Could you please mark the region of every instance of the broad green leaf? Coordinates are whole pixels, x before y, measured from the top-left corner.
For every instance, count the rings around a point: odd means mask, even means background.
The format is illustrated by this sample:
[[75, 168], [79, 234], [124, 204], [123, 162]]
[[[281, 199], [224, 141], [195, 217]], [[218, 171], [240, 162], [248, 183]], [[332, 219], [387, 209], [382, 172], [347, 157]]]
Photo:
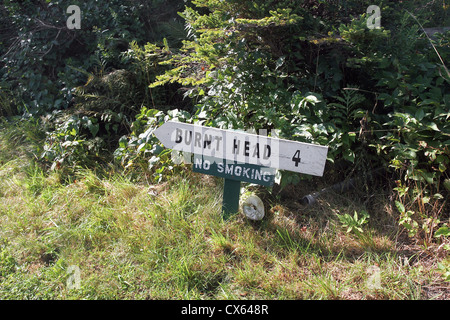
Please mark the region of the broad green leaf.
[[401, 202], [397, 201], [395, 201], [395, 204], [400, 213], [404, 213], [405, 212], [405, 208], [403, 204]]
[[444, 184], [445, 189], [448, 191], [450, 191], [450, 179], [445, 179], [443, 184]]
[[424, 110], [422, 109], [424, 108], [420, 108], [416, 111], [415, 116], [415, 118], [420, 121], [424, 118], [425, 114]]
[[439, 238], [437, 237], [443, 236], [445, 237], [450, 236], [450, 228], [446, 226], [440, 228], [435, 232], [434, 237]]
[[433, 122], [429, 124], [428, 123], [427, 127], [435, 131], [436, 131], [440, 132], [441, 130], [437, 127], [436, 123]]

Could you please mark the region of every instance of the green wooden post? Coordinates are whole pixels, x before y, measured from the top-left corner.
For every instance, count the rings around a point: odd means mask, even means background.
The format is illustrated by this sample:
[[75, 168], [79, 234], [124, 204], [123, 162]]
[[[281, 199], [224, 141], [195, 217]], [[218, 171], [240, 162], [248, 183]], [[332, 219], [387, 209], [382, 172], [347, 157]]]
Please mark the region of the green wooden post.
[[239, 209], [239, 202], [240, 190], [241, 182], [236, 180], [224, 179], [223, 196], [223, 208], [222, 206], [223, 219], [226, 220], [233, 214], [238, 213]]

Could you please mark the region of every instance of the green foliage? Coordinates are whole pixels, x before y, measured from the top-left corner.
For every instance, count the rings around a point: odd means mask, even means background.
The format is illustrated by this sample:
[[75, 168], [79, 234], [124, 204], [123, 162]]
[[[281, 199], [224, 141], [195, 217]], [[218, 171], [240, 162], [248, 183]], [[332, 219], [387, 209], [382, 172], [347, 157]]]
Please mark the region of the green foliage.
[[[48, 130], [42, 158], [53, 169], [109, 163], [113, 155], [128, 172], [136, 171], [151, 175], [155, 182], [182, 169], [173, 165], [171, 152], [163, 148], [152, 133], [159, 125], [170, 119], [222, 128], [267, 130], [270, 135], [329, 146], [328, 167], [333, 172], [333, 164], [346, 162], [357, 175], [376, 167], [389, 165], [397, 179], [396, 196], [400, 217], [399, 221], [412, 236], [434, 239], [433, 234], [447, 217], [449, 184], [449, 135], [450, 78], [445, 63], [450, 56], [450, 33], [437, 35], [431, 40], [423, 34], [423, 27], [446, 26], [449, 20], [447, 7], [439, 1], [379, 1], [382, 15], [381, 29], [367, 29], [367, 8], [372, 1], [289, 1], [143, 0], [109, 1], [106, 5], [93, 1], [73, 1], [63, 0], [40, 2], [26, 1], [4, 1], [0, 7], [0, 20], [8, 28], [0, 30], [0, 117], [42, 115]], [[67, 16], [64, 12], [69, 4], [79, 5], [83, 16], [81, 30], [70, 30], [65, 27]], [[308, 178], [282, 171], [279, 182], [283, 186]], [[348, 172], [339, 172], [334, 179], [339, 179]]]
[[347, 213], [343, 215], [338, 215], [339, 220], [343, 227], [347, 228], [347, 233], [353, 232], [357, 234], [358, 235], [362, 234], [364, 232], [362, 228], [364, 224], [368, 223], [368, 220], [369, 216], [367, 212], [363, 211], [361, 212], [359, 216], [358, 215], [357, 211], [354, 211], [354, 215], [352, 216]]
[[445, 280], [445, 281], [450, 282], [450, 267], [448, 263], [447, 264], [447, 265], [443, 263], [438, 263], [438, 270], [442, 275]]
[[423, 225], [422, 229], [428, 234], [437, 224], [434, 217], [445, 210], [448, 191], [445, 187], [445, 181], [449, 178], [448, 169], [450, 162], [450, 152], [448, 148], [450, 132], [449, 117], [450, 93], [449, 78], [434, 48], [436, 49], [444, 62], [450, 53], [448, 43], [450, 34], [443, 35], [431, 45], [422, 33], [418, 37], [418, 26], [410, 16], [405, 14], [400, 26], [401, 34], [396, 35], [387, 42], [387, 49], [400, 52], [398, 45], [402, 48], [400, 53], [390, 57], [386, 55], [377, 62], [371, 77], [379, 82], [375, 83], [379, 94], [378, 98], [383, 102], [386, 115], [378, 118], [384, 122], [379, 127], [378, 141], [372, 145], [377, 149], [379, 155], [384, 156], [393, 168], [398, 171], [401, 178], [396, 189], [401, 200], [405, 202], [416, 203], [417, 214], [413, 215], [409, 210], [401, 211], [401, 222], [411, 235], [417, 235], [417, 225]]
[[9, 251], [7, 247], [8, 242], [2, 239], [2, 242], [0, 246], [0, 284], [2, 280], [2, 278], [6, 277], [10, 274], [14, 273], [16, 269], [16, 262], [14, 258]]
[[[105, 146], [103, 140], [95, 138], [99, 130], [99, 125], [96, 119], [85, 116], [69, 115], [64, 116], [62, 113], [56, 113], [52, 116], [48, 117], [50, 120], [55, 122], [55, 130], [48, 133], [41, 157], [51, 164], [51, 170], [58, 169], [62, 167], [76, 167], [77, 165], [86, 166], [93, 165], [92, 161], [102, 159], [100, 153]], [[52, 117], [58, 117], [58, 120], [53, 120]]]
[[450, 235], [450, 228], [446, 226], [440, 228], [436, 231], [434, 236], [437, 237], [449, 237]]
[[[381, 207], [371, 222], [371, 237], [374, 243], [364, 251], [368, 240], [347, 234], [328, 221], [334, 217], [337, 208], [346, 203], [344, 212], [358, 211], [358, 221], [366, 203], [350, 194], [330, 198], [326, 206], [302, 208], [300, 216], [297, 207], [289, 209], [277, 203], [270, 210], [269, 220], [257, 225], [238, 215], [224, 223], [220, 217], [222, 187], [189, 172], [176, 176], [166, 184], [152, 185], [150, 190], [141, 183], [133, 183], [121, 172], [108, 171], [105, 177], [97, 176], [97, 168], [77, 171], [76, 180], [64, 182], [58, 172], [47, 173], [32, 162], [17, 155], [17, 149], [33, 150], [29, 141], [19, 137], [27, 123], [30, 132], [33, 124], [30, 119], [0, 131], [0, 222], [0, 297], [7, 299], [235, 299], [249, 298], [262, 299], [346, 299], [356, 297], [379, 299], [417, 299], [444, 298], [448, 291], [435, 272], [445, 273], [449, 259], [442, 259], [441, 246], [422, 248], [408, 244], [412, 252], [395, 251], [406, 242], [378, 217], [386, 213]], [[372, 275], [366, 270], [376, 264], [381, 271], [381, 285], [375, 292], [366, 286]], [[81, 271], [80, 289], [70, 288], [72, 272], [70, 266], [78, 266]], [[411, 262], [419, 255], [426, 253], [429, 258]], [[387, 193], [380, 206], [389, 205], [390, 200]]]
[[[64, 85], [72, 80], [69, 74], [67, 77], [59, 77], [61, 71], [65, 69], [60, 63], [70, 47], [69, 33], [57, 27], [63, 23], [65, 16], [52, 4], [37, 5], [31, 1], [25, 1], [21, 3], [14, 1], [4, 1], [2, 7], [9, 23], [9, 36], [8, 47], [1, 48], [1, 59], [0, 82], [7, 83], [7, 89], [14, 89], [17, 98], [14, 107], [14, 114], [18, 113], [43, 111], [66, 106], [71, 97], [69, 88]], [[58, 86], [54, 86], [58, 77]], [[52, 21], [48, 25], [46, 21]]]
[[[180, 51], [171, 53], [164, 64], [173, 67], [157, 78], [152, 87], [169, 83], [178, 83], [186, 87], [186, 93], [197, 103], [194, 118], [202, 124], [225, 128], [246, 129], [275, 129], [280, 137], [330, 146], [327, 160], [331, 162], [341, 159], [353, 163], [361, 171], [388, 164], [397, 171], [405, 191], [399, 197], [419, 207], [401, 212], [400, 223], [407, 228], [411, 235], [426, 235], [428, 240], [439, 223], [435, 218], [446, 204], [449, 156], [448, 144], [449, 128], [449, 81], [444, 63], [449, 54], [448, 35], [441, 35], [432, 45], [417, 22], [421, 20], [423, 25], [430, 25], [426, 19], [445, 24], [447, 17], [442, 8], [424, 1], [404, 4], [380, 3], [383, 18], [382, 29], [369, 29], [366, 24], [368, 16], [364, 11], [369, 4], [347, 1], [344, 5], [346, 12], [355, 12], [358, 17], [348, 19], [330, 12], [339, 5], [333, 2], [309, 4], [305, 1], [294, 7], [286, 2], [271, 2], [270, 10], [268, 4], [231, 1], [221, 2], [204, 0], [192, 2], [198, 7], [187, 7], [182, 14], [187, 23], [189, 40], [184, 42]], [[299, 181], [293, 174], [283, 172], [282, 185]], [[317, 11], [322, 11], [321, 19], [313, 17]], [[422, 232], [416, 230], [420, 224]]]
[[4, 117], [6, 118], [11, 117], [17, 114], [17, 105], [19, 105], [18, 99], [15, 97], [13, 92], [9, 87], [8, 85], [4, 84], [0, 84], [0, 117]]
[[182, 100], [182, 95], [177, 93], [178, 86], [174, 85], [168, 85], [164, 87], [152, 88], [157, 76], [164, 72], [168, 68], [161, 65], [166, 63], [167, 57], [172, 53], [168, 41], [164, 37], [162, 48], [152, 43], [147, 43], [142, 47], [135, 41], [130, 42], [129, 49], [121, 54], [122, 60], [129, 65], [128, 69], [132, 74], [137, 87], [134, 92], [139, 93], [141, 97], [140, 104], [142, 106], [156, 108], [164, 111], [172, 109], [176, 106], [184, 107], [187, 103]]
[[[119, 69], [124, 67], [119, 54], [128, 49], [128, 43], [133, 40], [141, 42], [148, 41], [162, 41], [162, 36], [171, 35], [167, 25], [176, 26], [179, 20], [174, 19], [184, 3], [180, 0], [175, 0], [162, 2], [158, 0], [150, 1], [139, 0], [111, 1], [105, 4], [97, 1], [76, 1], [62, 0], [39, 2], [28, 0], [19, 2], [7, 0], [0, 5], [1, 15], [9, 27], [0, 31], [0, 83], [2, 88], [13, 90], [17, 101], [10, 100], [14, 105], [14, 114], [42, 114], [54, 110], [66, 109], [71, 106], [74, 88], [82, 84], [85, 79], [83, 73], [75, 72], [72, 67], [93, 72], [99, 60], [108, 69]], [[82, 17], [81, 30], [71, 30], [66, 27], [66, 20], [69, 16], [66, 12], [68, 5], [79, 5]], [[178, 43], [183, 34], [179, 33], [169, 37], [173, 43]], [[165, 9], [167, 4], [171, 10]]]
[[413, 218], [414, 212], [410, 210], [407, 211], [402, 203], [398, 201], [395, 202], [396, 206], [399, 211], [401, 215], [400, 217], [399, 224], [403, 226], [408, 230], [408, 234], [411, 236], [415, 236], [418, 232], [419, 226], [418, 222], [414, 219]]
[[[143, 105], [161, 108], [164, 103], [178, 103], [178, 95], [171, 92], [147, 88], [158, 69], [146, 55], [138, 59], [137, 44], [151, 40], [177, 46], [185, 35], [177, 12], [186, 3], [180, 0], [166, 1], [146, 1], [142, 0], [112, 1], [102, 5], [96, 1], [70, 1], [64, 0], [39, 2], [28, 0], [22, 2], [4, 1], [0, 7], [2, 20], [6, 21], [10, 27], [0, 30], [0, 115], [9, 117], [19, 114], [30, 116], [43, 115], [48, 126], [47, 139], [42, 157], [53, 169], [63, 167], [90, 166], [97, 162], [108, 162], [108, 153], [117, 148], [119, 138], [130, 131], [130, 123]], [[71, 30], [66, 27], [66, 10], [69, 5], [79, 5], [82, 18], [81, 30]], [[6, 29], [10, 34], [3, 33]]]
[[182, 122], [186, 122], [191, 121], [191, 116], [188, 112], [176, 109], [168, 111], [167, 114], [159, 110], [143, 107], [130, 127], [132, 131], [130, 135], [122, 137], [119, 141], [119, 147], [114, 151], [114, 156], [128, 172], [134, 172], [138, 174], [144, 173], [151, 174], [152, 178], [155, 182], [160, 182], [171, 177], [182, 170], [179, 166], [174, 166], [172, 160], [172, 151], [164, 148], [153, 133], [159, 126], [168, 121], [173, 119]]

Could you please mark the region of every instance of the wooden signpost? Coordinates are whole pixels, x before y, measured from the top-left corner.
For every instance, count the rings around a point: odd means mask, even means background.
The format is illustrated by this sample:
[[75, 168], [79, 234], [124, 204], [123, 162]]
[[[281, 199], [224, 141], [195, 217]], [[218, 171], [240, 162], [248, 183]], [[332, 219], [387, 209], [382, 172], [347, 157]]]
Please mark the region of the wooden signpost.
[[323, 176], [328, 147], [324, 146], [268, 137], [239, 131], [220, 129], [172, 121], [168, 121], [153, 132], [164, 146], [173, 150], [194, 153], [193, 171], [225, 178], [223, 197], [223, 214], [225, 219], [232, 213], [238, 212], [239, 204], [240, 185], [241, 181], [270, 186], [274, 183], [275, 169], [291, 171], [318, 176]]

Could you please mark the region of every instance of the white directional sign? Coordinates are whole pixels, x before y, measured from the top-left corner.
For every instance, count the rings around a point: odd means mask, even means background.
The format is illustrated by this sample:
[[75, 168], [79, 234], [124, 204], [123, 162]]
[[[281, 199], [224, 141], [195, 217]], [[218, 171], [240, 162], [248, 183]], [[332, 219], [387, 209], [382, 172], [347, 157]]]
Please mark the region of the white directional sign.
[[327, 155], [328, 147], [324, 146], [299, 142], [283, 139], [271, 138], [266, 136], [231, 130], [220, 129], [172, 121], [168, 121], [153, 132], [164, 146], [171, 149], [221, 159], [283, 170], [292, 171], [322, 177]]

